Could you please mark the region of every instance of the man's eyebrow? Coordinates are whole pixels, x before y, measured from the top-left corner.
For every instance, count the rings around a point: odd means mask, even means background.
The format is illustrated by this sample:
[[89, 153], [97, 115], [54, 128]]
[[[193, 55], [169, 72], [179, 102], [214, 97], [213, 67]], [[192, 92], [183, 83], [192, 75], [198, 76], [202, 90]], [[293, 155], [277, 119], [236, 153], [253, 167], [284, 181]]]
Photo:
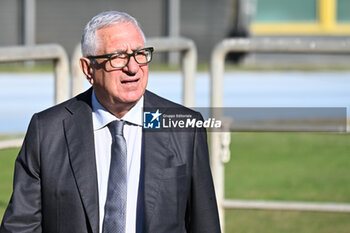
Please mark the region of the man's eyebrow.
[[118, 49], [116, 50], [115, 50], [111, 53], [125, 53], [126, 51], [126, 49]]
[[[118, 49], [113, 52], [111, 53], [126, 53], [127, 49]], [[143, 46], [138, 46], [136, 49], [132, 49], [133, 52], [137, 51], [144, 48]]]

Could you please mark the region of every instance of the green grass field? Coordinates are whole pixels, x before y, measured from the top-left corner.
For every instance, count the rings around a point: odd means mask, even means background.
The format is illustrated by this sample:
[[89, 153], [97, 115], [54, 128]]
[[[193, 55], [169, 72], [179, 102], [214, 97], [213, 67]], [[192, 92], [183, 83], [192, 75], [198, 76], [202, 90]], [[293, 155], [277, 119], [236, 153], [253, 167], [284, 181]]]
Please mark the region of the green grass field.
[[2, 219], [3, 214], [10, 198], [10, 195], [12, 191], [12, 184], [13, 176], [14, 164], [16, 156], [19, 150], [18, 148], [14, 149], [10, 149], [0, 150], [0, 219]]
[[[350, 203], [350, 177], [349, 173], [350, 167], [350, 134], [294, 133], [232, 133], [231, 152], [231, 160], [225, 167], [226, 198], [257, 200], [284, 200], [318, 202], [345, 202]], [[227, 210], [225, 218], [226, 233], [236, 232], [241, 233], [279, 233], [283, 232], [290, 233], [350, 233], [350, 214], [285, 211]], [[19, 149], [0, 150], [0, 219], [1, 219], [12, 190], [12, 180], [14, 160]]]
[[[233, 133], [231, 140], [231, 160], [225, 167], [225, 194], [227, 198], [254, 200], [283, 200], [317, 202], [343, 202], [350, 203], [350, 177], [349, 173], [350, 167], [350, 134], [295, 133]], [[227, 232], [248, 233], [252, 232], [269, 233], [275, 232], [322, 233], [350, 233], [350, 214], [330, 213], [321, 213], [286, 211], [227, 210], [225, 218]]]

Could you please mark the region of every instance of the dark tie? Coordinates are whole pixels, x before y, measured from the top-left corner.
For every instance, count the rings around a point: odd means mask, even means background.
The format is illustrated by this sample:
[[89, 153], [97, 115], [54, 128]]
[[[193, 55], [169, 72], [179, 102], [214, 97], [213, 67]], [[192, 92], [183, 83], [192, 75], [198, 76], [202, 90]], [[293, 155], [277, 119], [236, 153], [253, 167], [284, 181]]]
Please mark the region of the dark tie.
[[117, 120], [109, 123], [108, 127], [111, 133], [112, 137], [111, 159], [108, 183], [107, 196], [105, 207], [105, 211], [103, 223], [103, 233], [125, 233], [126, 223], [126, 216], [127, 194], [127, 151], [126, 142], [123, 136], [123, 131], [124, 121], [119, 121]]

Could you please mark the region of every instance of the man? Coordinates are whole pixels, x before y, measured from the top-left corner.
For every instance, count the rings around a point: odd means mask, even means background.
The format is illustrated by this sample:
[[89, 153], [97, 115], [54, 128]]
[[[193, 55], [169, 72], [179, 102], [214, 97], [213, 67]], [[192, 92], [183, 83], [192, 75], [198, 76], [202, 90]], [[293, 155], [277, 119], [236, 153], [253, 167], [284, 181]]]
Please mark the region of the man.
[[194, 115], [201, 119], [199, 114], [162, 98], [146, 90], [148, 78], [148, 64], [151, 60], [153, 48], [145, 48], [144, 36], [135, 19], [125, 13], [117, 12], [104, 12], [94, 17], [85, 28], [82, 40], [83, 57], [80, 62], [83, 71], [92, 88], [70, 100], [34, 115], [29, 126], [24, 143], [16, 161], [13, 192], [0, 229], [1, 233], [13, 232], [20, 233], [24, 232], [111, 233], [130, 233], [139, 232], [160, 233], [183, 232], [214, 233], [220, 231], [215, 195], [208, 160], [208, 153], [205, 130], [195, 129], [184, 132], [172, 130], [153, 132], [142, 128], [142, 108], [175, 109], [181, 113]]

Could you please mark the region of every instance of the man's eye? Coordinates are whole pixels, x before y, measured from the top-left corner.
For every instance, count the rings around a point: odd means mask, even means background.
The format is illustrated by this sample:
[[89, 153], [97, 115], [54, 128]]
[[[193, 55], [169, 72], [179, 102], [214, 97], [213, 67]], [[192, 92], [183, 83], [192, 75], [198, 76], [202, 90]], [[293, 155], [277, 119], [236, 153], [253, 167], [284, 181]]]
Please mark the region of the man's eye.
[[120, 59], [124, 59], [128, 58], [128, 55], [123, 53], [119, 54], [117, 54], [113, 57], [116, 58]]

